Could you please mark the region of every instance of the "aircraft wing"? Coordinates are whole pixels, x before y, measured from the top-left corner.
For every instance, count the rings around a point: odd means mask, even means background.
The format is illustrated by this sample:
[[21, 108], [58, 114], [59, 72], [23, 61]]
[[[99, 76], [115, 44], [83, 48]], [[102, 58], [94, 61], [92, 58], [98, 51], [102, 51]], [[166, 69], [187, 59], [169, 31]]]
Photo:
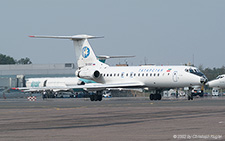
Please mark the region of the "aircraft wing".
[[59, 92], [59, 91], [62, 92], [68, 91], [71, 89], [69, 88], [60, 86], [56, 86], [54, 87], [25, 87], [11, 88], [14, 90], [20, 90], [24, 92], [36, 92], [47, 91], [52, 90], [50, 91]]
[[[82, 88], [83, 90], [90, 91], [103, 90], [111, 88], [136, 88], [144, 87], [146, 86], [142, 83], [136, 82], [133, 82], [129, 83], [114, 83], [108, 84], [96, 83], [92, 83], [83, 85], [79, 85], [79, 88]], [[78, 88], [77, 86], [73, 87], [74, 86], [69, 86], [69, 88], [74, 89]]]
[[12, 89], [23, 90], [24, 92], [28, 92], [43, 91], [51, 90], [56, 91], [64, 91], [75, 90], [79, 90], [92, 91], [103, 90], [111, 88], [119, 88], [117, 89], [124, 88], [137, 88], [144, 87], [146, 86], [142, 83], [136, 82], [133, 82], [129, 83], [115, 83], [109, 84], [95, 83], [91, 83], [83, 85], [66, 86], [60, 86], [44, 87], [24, 87], [14, 88]]

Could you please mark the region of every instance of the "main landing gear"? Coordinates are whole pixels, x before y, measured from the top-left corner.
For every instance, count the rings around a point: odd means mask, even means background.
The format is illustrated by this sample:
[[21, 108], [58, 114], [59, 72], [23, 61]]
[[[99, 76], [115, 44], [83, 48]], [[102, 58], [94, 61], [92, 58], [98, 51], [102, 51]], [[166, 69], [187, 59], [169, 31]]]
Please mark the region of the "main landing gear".
[[90, 96], [90, 100], [93, 101], [102, 101], [102, 91], [97, 91], [97, 92], [91, 95]]
[[161, 90], [156, 90], [155, 94], [150, 94], [149, 98], [151, 99], [149, 100], [161, 100], [162, 99]]

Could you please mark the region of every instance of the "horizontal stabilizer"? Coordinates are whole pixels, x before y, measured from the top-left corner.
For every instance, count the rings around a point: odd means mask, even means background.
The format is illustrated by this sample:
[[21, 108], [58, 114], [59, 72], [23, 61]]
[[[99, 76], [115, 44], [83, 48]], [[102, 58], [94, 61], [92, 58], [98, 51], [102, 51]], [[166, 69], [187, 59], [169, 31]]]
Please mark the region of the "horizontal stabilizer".
[[111, 56], [103, 55], [99, 55], [96, 57], [100, 59], [104, 59], [117, 58], [131, 58], [136, 56]]
[[37, 38], [47, 38], [62, 39], [66, 39], [77, 40], [88, 39], [101, 38], [105, 38], [102, 36], [97, 36], [85, 35], [81, 35], [67, 36], [52, 36], [38, 35], [32, 35], [28, 37]]
[[106, 59], [115, 58], [127, 58], [136, 57], [134, 56], [112, 56], [102, 55], [98, 55], [97, 58], [98, 58], [100, 62], [105, 63]]

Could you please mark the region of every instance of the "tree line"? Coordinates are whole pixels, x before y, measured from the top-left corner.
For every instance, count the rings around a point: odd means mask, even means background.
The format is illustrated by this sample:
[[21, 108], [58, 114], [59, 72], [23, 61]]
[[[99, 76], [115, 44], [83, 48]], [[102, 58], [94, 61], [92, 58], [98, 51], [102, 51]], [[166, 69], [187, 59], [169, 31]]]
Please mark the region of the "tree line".
[[209, 81], [215, 79], [217, 79], [215, 78], [219, 75], [225, 74], [225, 66], [223, 66], [220, 68], [214, 68], [216, 67], [212, 68], [203, 68], [203, 66], [201, 65], [198, 67], [201, 72], [205, 74]]
[[32, 64], [31, 60], [27, 57], [26, 58], [22, 58], [18, 60], [17, 60], [12, 57], [2, 54], [0, 54], [0, 64]]

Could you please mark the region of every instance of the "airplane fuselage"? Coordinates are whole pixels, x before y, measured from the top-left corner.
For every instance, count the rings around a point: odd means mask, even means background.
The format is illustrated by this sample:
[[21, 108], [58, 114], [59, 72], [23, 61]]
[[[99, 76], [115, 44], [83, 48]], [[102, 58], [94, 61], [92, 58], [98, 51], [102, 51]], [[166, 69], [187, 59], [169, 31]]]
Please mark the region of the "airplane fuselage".
[[[101, 74], [101, 77], [94, 81], [101, 83], [107, 84], [118, 83], [127, 83], [138, 82], [143, 83], [145, 87], [154, 88], [159, 88], [180, 87], [190, 87], [198, 85], [203, 85], [201, 84], [207, 80], [204, 76], [197, 68], [188, 66], [126, 66], [124, 67], [108, 67], [102, 68], [98, 70]], [[193, 72], [197, 72], [195, 73], [191, 73], [190, 68]]]
[[66, 86], [77, 85], [77, 84], [79, 80], [79, 78], [73, 77], [63, 77], [59, 78], [30, 78], [26, 80], [26, 87], [44, 87], [59, 86]]
[[212, 80], [207, 83], [208, 86], [212, 88], [216, 88], [220, 89], [225, 88], [225, 74], [221, 75], [220, 75], [214, 80]]

